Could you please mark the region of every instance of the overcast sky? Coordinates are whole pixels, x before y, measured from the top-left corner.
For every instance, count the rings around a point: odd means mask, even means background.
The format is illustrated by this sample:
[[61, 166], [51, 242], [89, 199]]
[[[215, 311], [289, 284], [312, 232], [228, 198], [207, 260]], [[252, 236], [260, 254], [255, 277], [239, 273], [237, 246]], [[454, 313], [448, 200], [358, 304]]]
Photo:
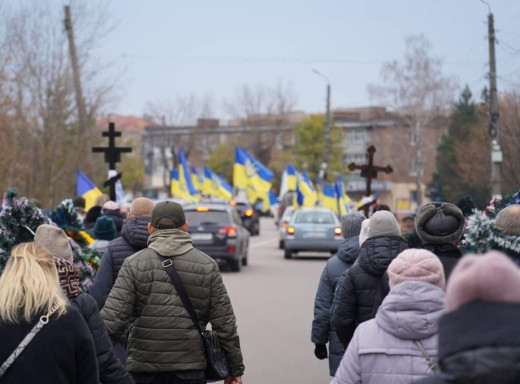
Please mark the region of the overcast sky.
[[[379, 81], [381, 63], [403, 57], [405, 36], [422, 33], [432, 42], [432, 53], [443, 59], [445, 73], [456, 77], [462, 86], [467, 83], [477, 96], [485, 84], [488, 68], [487, 7], [478, 0], [259, 0], [148, 0], [109, 0], [109, 10], [116, 27], [105, 40], [99, 54], [103, 59], [114, 60], [113, 72], [122, 75], [124, 88], [113, 112], [125, 114], [143, 115], [146, 102], [168, 99], [193, 94], [199, 97], [210, 94], [218, 109], [224, 99], [231, 99], [241, 85], [274, 85], [279, 81], [292, 84], [298, 100], [296, 108], [309, 112], [322, 112], [325, 107], [325, 81], [311, 72], [314, 67], [330, 78], [332, 86], [332, 108], [366, 106], [370, 104], [366, 85]], [[488, 0], [494, 13], [498, 39], [497, 62], [500, 90], [520, 81], [520, 0]]]

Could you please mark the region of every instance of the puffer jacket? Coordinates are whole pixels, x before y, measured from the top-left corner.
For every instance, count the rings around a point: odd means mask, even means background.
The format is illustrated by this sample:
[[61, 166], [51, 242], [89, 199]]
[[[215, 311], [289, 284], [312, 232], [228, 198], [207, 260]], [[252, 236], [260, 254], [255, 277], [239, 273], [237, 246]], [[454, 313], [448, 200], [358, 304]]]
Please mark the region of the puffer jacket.
[[344, 240], [339, 244], [337, 255], [329, 259], [322, 273], [314, 303], [314, 319], [312, 325], [311, 341], [315, 344], [325, 344], [329, 343], [329, 363], [330, 375], [334, 376], [345, 350], [331, 326], [330, 313], [337, 285], [345, 271], [349, 269], [355, 262], [359, 254], [359, 237], [355, 236]]
[[444, 268], [445, 277], [447, 281], [453, 269], [462, 256], [461, 251], [455, 246], [451, 244], [427, 244], [422, 247], [428, 250], [435, 254], [440, 260]]
[[107, 249], [104, 254], [93, 285], [89, 292], [96, 300], [100, 309], [104, 306], [106, 300], [114, 284], [120, 269], [125, 259], [141, 250], [146, 249], [149, 236], [147, 225], [150, 221], [150, 217], [138, 216], [128, 218], [123, 225], [121, 232], [121, 237], [117, 238], [110, 242]]
[[119, 273], [114, 286], [101, 313], [110, 335], [116, 337], [124, 330], [126, 325], [133, 319], [127, 345], [128, 354], [127, 367], [130, 372], [165, 372], [195, 370], [204, 370], [206, 365], [202, 339], [186, 310], [159, 258], [155, 252], [164, 257], [170, 258], [184, 285], [186, 291], [192, 302], [203, 329], [210, 323], [217, 334], [222, 348], [228, 360], [231, 376], [242, 376], [244, 369], [233, 309], [216, 262], [208, 256], [194, 248], [189, 234], [179, 229], [168, 229], [155, 231], [148, 240], [148, 248], [126, 259]]
[[464, 305], [455, 311], [444, 315], [440, 320], [439, 329], [439, 362], [441, 373], [433, 377], [417, 382], [421, 384], [513, 384], [520, 383], [520, 324], [516, 319], [520, 319], [520, 304], [479, 301], [475, 301]]
[[381, 280], [386, 271], [389, 264], [399, 253], [408, 248], [406, 241], [401, 237], [393, 235], [381, 235], [368, 238], [361, 247], [358, 262], [350, 268], [340, 288], [337, 305], [333, 317], [333, 325], [342, 344], [346, 348], [351, 339], [358, 324], [373, 318], [373, 310], [376, 297], [379, 291]]
[[442, 289], [429, 283], [414, 281], [406, 281], [394, 287], [384, 300], [375, 318], [363, 323], [357, 328], [338, 369], [333, 384], [351, 384], [355, 383], [364, 384], [410, 384], [419, 379], [433, 375], [433, 371], [414, 340], [419, 340], [430, 358], [435, 361], [437, 357], [437, 337], [439, 320], [443, 312], [444, 293]]

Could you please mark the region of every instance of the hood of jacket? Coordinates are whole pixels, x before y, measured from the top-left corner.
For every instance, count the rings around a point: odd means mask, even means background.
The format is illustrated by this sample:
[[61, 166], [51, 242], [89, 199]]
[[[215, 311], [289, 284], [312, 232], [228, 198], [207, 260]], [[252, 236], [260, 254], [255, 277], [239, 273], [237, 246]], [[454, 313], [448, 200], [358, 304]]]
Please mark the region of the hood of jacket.
[[124, 222], [121, 232], [121, 236], [134, 248], [139, 249], [143, 249], [147, 247], [148, 240], [149, 236], [148, 228], [147, 226], [150, 221], [150, 217], [139, 216], [131, 217]]
[[394, 235], [382, 235], [368, 238], [361, 247], [359, 253], [359, 266], [368, 273], [375, 276], [380, 277], [385, 273], [387, 268], [390, 263], [399, 253], [408, 248], [408, 244], [402, 237]]
[[376, 315], [376, 323], [387, 332], [398, 338], [408, 340], [418, 340], [430, 337], [437, 334], [439, 321], [443, 313], [444, 303], [444, 291], [440, 288], [428, 283], [416, 281], [406, 281], [395, 286], [383, 301]]
[[166, 257], [170, 257], [184, 254], [193, 249], [192, 241], [190, 234], [179, 229], [166, 229], [162, 230], [158, 230], [151, 235], [148, 240], [148, 247], [151, 248], [160, 255]]
[[355, 236], [343, 240], [338, 246], [337, 255], [339, 259], [348, 264], [353, 264], [356, 260], [358, 258], [360, 249], [359, 244], [359, 236]]

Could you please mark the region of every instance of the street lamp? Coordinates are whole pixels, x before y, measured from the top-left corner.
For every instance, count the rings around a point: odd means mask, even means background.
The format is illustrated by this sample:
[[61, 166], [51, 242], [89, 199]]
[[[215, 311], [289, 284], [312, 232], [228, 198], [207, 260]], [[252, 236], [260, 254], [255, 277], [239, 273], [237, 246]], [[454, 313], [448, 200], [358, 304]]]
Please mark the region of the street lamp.
[[329, 160], [330, 148], [330, 97], [331, 87], [329, 78], [317, 70], [312, 68], [312, 72], [326, 80], [326, 117], [324, 133], [324, 145], [322, 155], [322, 165], [323, 175], [320, 170], [320, 178], [326, 181], [327, 177], [327, 169]]

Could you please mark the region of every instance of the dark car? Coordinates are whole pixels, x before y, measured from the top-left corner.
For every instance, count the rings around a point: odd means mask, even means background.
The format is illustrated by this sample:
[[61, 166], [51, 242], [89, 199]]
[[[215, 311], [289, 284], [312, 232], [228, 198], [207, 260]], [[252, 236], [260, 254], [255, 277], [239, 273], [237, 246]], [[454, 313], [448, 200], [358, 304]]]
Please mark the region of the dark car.
[[184, 208], [187, 222], [188, 222], [188, 230], [191, 235], [193, 246], [218, 261], [223, 261], [230, 266], [232, 271], [240, 271], [241, 266], [246, 266], [248, 262], [249, 232], [243, 226], [241, 220], [233, 206], [218, 204], [199, 205], [188, 206]]
[[245, 201], [232, 201], [231, 203], [235, 208], [241, 219], [244, 227], [249, 231], [252, 236], [260, 235], [260, 229], [259, 216], [258, 212], [254, 209], [252, 205]]

